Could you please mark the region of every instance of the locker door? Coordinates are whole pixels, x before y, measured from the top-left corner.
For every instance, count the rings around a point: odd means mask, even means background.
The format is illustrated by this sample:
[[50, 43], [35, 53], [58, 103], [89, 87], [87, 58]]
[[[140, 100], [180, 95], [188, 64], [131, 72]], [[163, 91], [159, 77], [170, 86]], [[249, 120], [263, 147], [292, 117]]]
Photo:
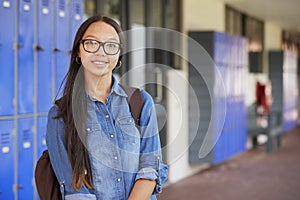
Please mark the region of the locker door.
[[33, 163], [34, 148], [33, 139], [33, 126], [34, 122], [33, 118], [25, 118], [19, 120], [18, 135], [18, 190], [18, 196], [20, 200], [25, 199], [23, 200], [33, 199], [33, 172], [34, 168]]
[[[56, 82], [55, 80], [56, 89], [56, 93], [58, 92], [62, 82], [67, 72], [69, 65], [70, 56], [69, 55], [69, 18], [68, 16], [69, 14], [66, 0], [56, 0], [55, 5], [55, 11], [54, 15], [55, 25], [54, 24], [55, 38], [54, 50], [55, 54], [55, 74]], [[61, 90], [60, 93], [61, 95]]]
[[38, 108], [38, 112], [47, 112], [52, 104], [52, 72], [52, 56], [53, 34], [53, 6], [50, 0], [44, 0], [42, 1], [38, 1], [38, 35], [37, 33], [38, 39], [38, 46], [35, 48], [38, 52], [38, 95], [37, 100]]
[[0, 121], [0, 161], [1, 165], [0, 170], [0, 200], [2, 200], [13, 199], [14, 195], [13, 189], [14, 179], [14, 140], [13, 136], [14, 122], [12, 121]]
[[70, 35], [69, 50], [72, 50], [72, 47], [75, 36], [77, 30], [81, 24], [82, 23], [83, 11], [83, 0], [74, 0], [70, 2]]
[[39, 117], [38, 120], [38, 126], [37, 130], [38, 130], [37, 134], [38, 146], [37, 144], [38, 148], [38, 159], [41, 156], [43, 151], [47, 148], [46, 143], [45, 137], [46, 133], [47, 119], [47, 117], [45, 116], [43, 117]]
[[33, 45], [34, 37], [33, 39], [34, 21], [34, 6], [32, 1], [28, 0], [19, 1], [19, 19], [18, 48], [18, 94], [18, 98], [19, 114], [25, 114], [32, 113], [34, 108], [33, 104], [34, 104], [33, 98], [34, 94], [34, 64]]
[[4, 96], [6, 97], [1, 99], [0, 110], [0, 116], [13, 115], [14, 111], [13, 99], [14, 97], [14, 52], [13, 47], [15, 32], [14, 23], [15, 25], [15, 1], [2, 1], [0, 8], [0, 27], [5, 27], [5, 31], [0, 31], [0, 66], [1, 64], [0, 71], [0, 96]]

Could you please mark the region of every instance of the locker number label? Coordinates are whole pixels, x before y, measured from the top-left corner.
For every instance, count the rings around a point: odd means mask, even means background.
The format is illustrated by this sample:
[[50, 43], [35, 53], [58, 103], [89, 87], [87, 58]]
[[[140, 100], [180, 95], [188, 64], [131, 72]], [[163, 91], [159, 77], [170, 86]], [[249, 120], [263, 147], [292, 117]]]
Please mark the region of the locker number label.
[[26, 11], [30, 11], [30, 5], [26, 4], [23, 6], [23, 10]]
[[24, 142], [23, 145], [24, 150], [25, 149], [30, 148], [31, 144], [30, 142]]
[[64, 18], [65, 16], [65, 12], [63, 11], [59, 11], [59, 17]]
[[10, 2], [8, 1], [3, 1], [3, 7], [8, 8], [10, 7]]
[[47, 8], [43, 8], [42, 11], [43, 14], [47, 15], [49, 13], [49, 9]]
[[6, 147], [2, 147], [2, 153], [8, 153], [10, 150], [8, 146], [4, 146]]

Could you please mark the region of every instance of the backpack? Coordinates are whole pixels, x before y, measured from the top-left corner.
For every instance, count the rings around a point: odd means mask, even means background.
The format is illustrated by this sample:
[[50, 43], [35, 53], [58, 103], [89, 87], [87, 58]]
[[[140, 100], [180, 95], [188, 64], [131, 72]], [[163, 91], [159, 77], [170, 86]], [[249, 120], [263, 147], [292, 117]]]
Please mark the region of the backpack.
[[[43, 154], [38, 160], [35, 169], [35, 182], [37, 191], [39, 196], [41, 200], [61, 200], [62, 198], [60, 190], [60, 185], [53, 170], [50, 159], [49, 155], [48, 150], [44, 150]], [[144, 101], [143, 103], [142, 95], [139, 89], [127, 86], [120, 85], [125, 91], [128, 97], [127, 99], [132, 116], [134, 118], [136, 126], [138, 126], [141, 112], [143, 107]]]

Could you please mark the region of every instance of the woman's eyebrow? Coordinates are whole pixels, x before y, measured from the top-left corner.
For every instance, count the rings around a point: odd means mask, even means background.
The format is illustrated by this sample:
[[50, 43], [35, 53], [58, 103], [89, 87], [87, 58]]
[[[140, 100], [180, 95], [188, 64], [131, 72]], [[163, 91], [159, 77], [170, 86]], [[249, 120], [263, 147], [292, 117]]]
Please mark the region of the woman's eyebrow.
[[118, 42], [119, 41], [115, 38], [108, 38], [108, 41], [114, 41]]
[[[85, 39], [89, 39], [90, 38], [98, 41], [97, 37], [96, 39], [96, 37], [92, 35], [87, 35], [83, 38]], [[108, 38], [107, 40], [104, 41], [110, 41], [118, 42], [120, 41], [115, 38], [113, 36], [112, 38]], [[99, 41], [100, 42], [105, 42], [103, 41]]]

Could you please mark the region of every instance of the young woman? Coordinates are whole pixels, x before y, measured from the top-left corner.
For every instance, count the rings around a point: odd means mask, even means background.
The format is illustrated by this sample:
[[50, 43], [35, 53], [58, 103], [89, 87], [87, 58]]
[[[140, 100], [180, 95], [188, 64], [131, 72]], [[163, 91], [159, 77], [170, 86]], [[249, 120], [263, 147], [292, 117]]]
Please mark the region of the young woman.
[[155, 194], [161, 192], [162, 185], [166, 180], [168, 168], [161, 160], [161, 149], [153, 100], [149, 94], [141, 89], [144, 105], [141, 112], [139, 127], [136, 126], [130, 111], [126, 93], [118, 83], [112, 72], [116, 67], [121, 65], [122, 49], [124, 39], [120, 26], [112, 19], [102, 16], [93, 16], [85, 21], [78, 30], [74, 41], [69, 69], [66, 79], [62, 96], [49, 111], [46, 140], [51, 161], [54, 171], [61, 186], [62, 195], [64, 199], [131, 200], [151, 200], [156, 199]]

